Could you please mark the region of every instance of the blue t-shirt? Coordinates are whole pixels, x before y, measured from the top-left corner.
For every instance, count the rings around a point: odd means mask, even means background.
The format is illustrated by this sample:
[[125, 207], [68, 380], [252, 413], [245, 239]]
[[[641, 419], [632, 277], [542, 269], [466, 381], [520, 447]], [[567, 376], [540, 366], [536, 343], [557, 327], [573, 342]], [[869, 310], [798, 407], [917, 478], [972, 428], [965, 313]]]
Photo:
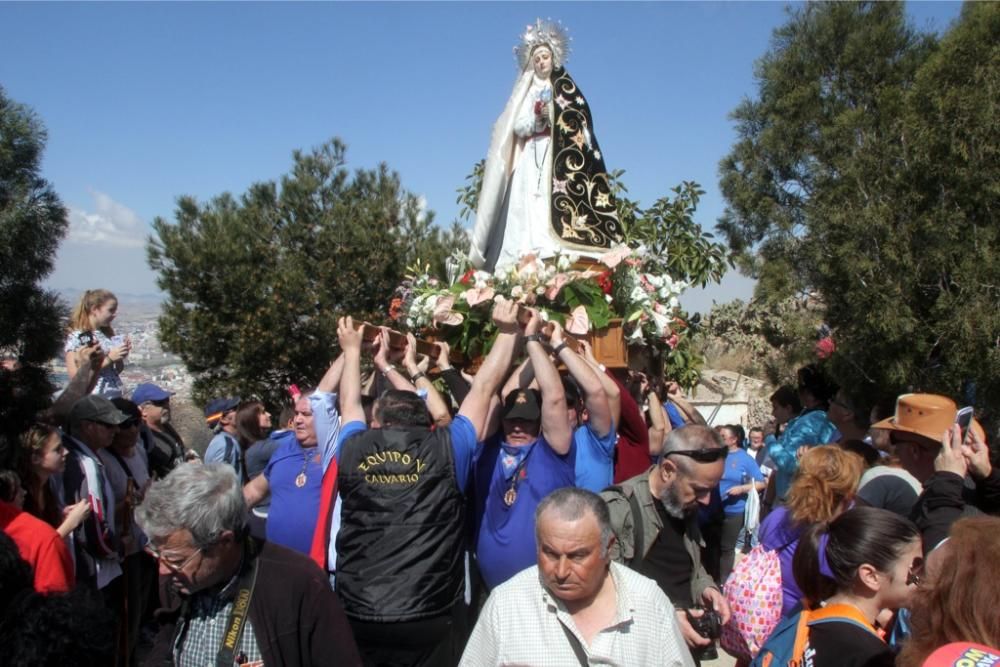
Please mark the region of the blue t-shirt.
[[203, 459], [204, 463], [225, 463], [233, 467], [242, 481], [244, 464], [241, 447], [235, 436], [224, 431], [220, 431], [214, 435], [205, 452]]
[[526, 568], [537, 563], [534, 514], [538, 505], [545, 496], [557, 489], [574, 485], [576, 448], [573, 443], [565, 456], [555, 453], [541, 435], [532, 446], [521, 473], [513, 505], [508, 507], [503, 498], [510, 487], [510, 481], [505, 474], [500, 454], [501, 433], [485, 442], [474, 462], [476, 541], [477, 562], [484, 580], [491, 590]]
[[592, 429], [589, 424], [582, 424], [575, 429], [573, 435], [573, 442], [576, 452], [576, 471], [575, 480], [576, 486], [598, 493], [612, 484], [614, 452], [617, 436], [614, 425], [603, 438], [598, 436]]
[[679, 428], [687, 425], [687, 421], [679, 409], [670, 400], [662, 404], [666, 412], [672, 428], [673, 429]]
[[[270, 485], [271, 500], [266, 529], [267, 540], [309, 555], [319, 509], [323, 475], [322, 450], [317, 446], [303, 448], [295, 438], [280, 444], [272, 456], [263, 473]], [[295, 484], [299, 474], [305, 474], [305, 483], [300, 487]]]
[[754, 459], [742, 449], [728, 452], [725, 462], [724, 474], [720, 480], [719, 487], [724, 513], [728, 515], [743, 514], [747, 498], [747, 493], [734, 496], [727, 496], [729, 489], [747, 483], [752, 479], [756, 481], [763, 481], [763, 476]]

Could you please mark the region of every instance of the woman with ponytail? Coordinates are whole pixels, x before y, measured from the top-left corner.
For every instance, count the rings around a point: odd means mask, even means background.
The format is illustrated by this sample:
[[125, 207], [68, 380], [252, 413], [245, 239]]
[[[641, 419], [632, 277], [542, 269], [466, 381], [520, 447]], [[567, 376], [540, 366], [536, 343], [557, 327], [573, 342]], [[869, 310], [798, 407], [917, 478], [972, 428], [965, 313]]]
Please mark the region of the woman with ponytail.
[[131, 340], [116, 335], [111, 325], [117, 313], [118, 302], [114, 294], [106, 289], [86, 290], [70, 316], [68, 337], [65, 346], [67, 374], [71, 380], [77, 373], [76, 350], [96, 342], [105, 355], [102, 368], [91, 391], [107, 398], [122, 397], [122, 382], [119, 376], [124, 366], [124, 361], [131, 349]]
[[[803, 654], [813, 667], [858, 667], [893, 666], [895, 657], [876, 626], [876, 618], [882, 610], [895, 610], [910, 604], [922, 571], [923, 562], [920, 533], [913, 523], [889, 511], [866, 506], [845, 511], [827, 525], [815, 524], [804, 532], [795, 555], [793, 566], [795, 577], [803, 592], [803, 610], [796, 626], [799, 640], [805, 639]], [[762, 653], [770, 650], [766, 644]]]
[[802, 593], [793, 574], [793, 557], [802, 535], [813, 525], [826, 524], [851, 506], [863, 471], [863, 460], [857, 455], [843, 450], [834, 444], [808, 449], [801, 458], [797, 472], [784, 505], [771, 512], [762, 523], [760, 529], [760, 543], [767, 551], [776, 551], [781, 567], [782, 591], [782, 618], [793, 612], [801, 599]]

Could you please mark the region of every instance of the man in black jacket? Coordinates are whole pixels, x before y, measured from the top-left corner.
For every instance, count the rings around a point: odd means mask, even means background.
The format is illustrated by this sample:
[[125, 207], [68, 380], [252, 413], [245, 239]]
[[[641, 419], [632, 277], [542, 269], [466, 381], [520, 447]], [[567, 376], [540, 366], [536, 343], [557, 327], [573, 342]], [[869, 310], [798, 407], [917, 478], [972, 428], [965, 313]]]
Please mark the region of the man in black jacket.
[[151, 541], [146, 550], [158, 560], [164, 607], [181, 607], [171, 641], [173, 664], [214, 664], [221, 659], [227, 664], [306, 665], [361, 665], [360, 658], [343, 610], [324, 573], [309, 558], [277, 545], [260, 543], [247, 535], [247, 512], [241, 485], [232, 468], [224, 464], [189, 463], [178, 467], [164, 479], [153, 483], [136, 512], [136, 519]]

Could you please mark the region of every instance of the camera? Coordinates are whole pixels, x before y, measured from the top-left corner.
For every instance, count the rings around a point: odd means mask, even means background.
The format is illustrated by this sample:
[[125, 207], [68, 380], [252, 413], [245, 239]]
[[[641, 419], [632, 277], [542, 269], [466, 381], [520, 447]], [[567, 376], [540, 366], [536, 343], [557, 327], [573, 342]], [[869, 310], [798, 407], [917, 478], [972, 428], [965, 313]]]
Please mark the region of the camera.
[[[718, 659], [718, 652], [714, 641], [720, 638], [722, 626], [720, 617], [715, 610], [697, 605], [686, 610], [687, 620], [695, 631], [703, 637], [713, 641], [708, 646], [692, 649], [692, 656], [699, 660], [714, 660]], [[699, 610], [703, 612], [699, 617], [691, 614], [691, 610]]]

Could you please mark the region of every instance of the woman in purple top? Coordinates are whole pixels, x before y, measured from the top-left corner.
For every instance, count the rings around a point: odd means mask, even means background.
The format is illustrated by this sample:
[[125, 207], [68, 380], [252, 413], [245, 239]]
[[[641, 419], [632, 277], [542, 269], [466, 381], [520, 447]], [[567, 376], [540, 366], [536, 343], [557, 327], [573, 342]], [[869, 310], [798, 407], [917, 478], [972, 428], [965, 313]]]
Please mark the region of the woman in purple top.
[[772, 511], [763, 522], [760, 529], [760, 543], [766, 550], [777, 550], [781, 567], [783, 595], [782, 616], [788, 616], [801, 600], [802, 593], [794, 578], [792, 564], [799, 538], [810, 526], [819, 523], [828, 523], [851, 506], [864, 468], [862, 459], [857, 455], [831, 445], [809, 449], [800, 460], [797, 474], [790, 488], [785, 505]]

